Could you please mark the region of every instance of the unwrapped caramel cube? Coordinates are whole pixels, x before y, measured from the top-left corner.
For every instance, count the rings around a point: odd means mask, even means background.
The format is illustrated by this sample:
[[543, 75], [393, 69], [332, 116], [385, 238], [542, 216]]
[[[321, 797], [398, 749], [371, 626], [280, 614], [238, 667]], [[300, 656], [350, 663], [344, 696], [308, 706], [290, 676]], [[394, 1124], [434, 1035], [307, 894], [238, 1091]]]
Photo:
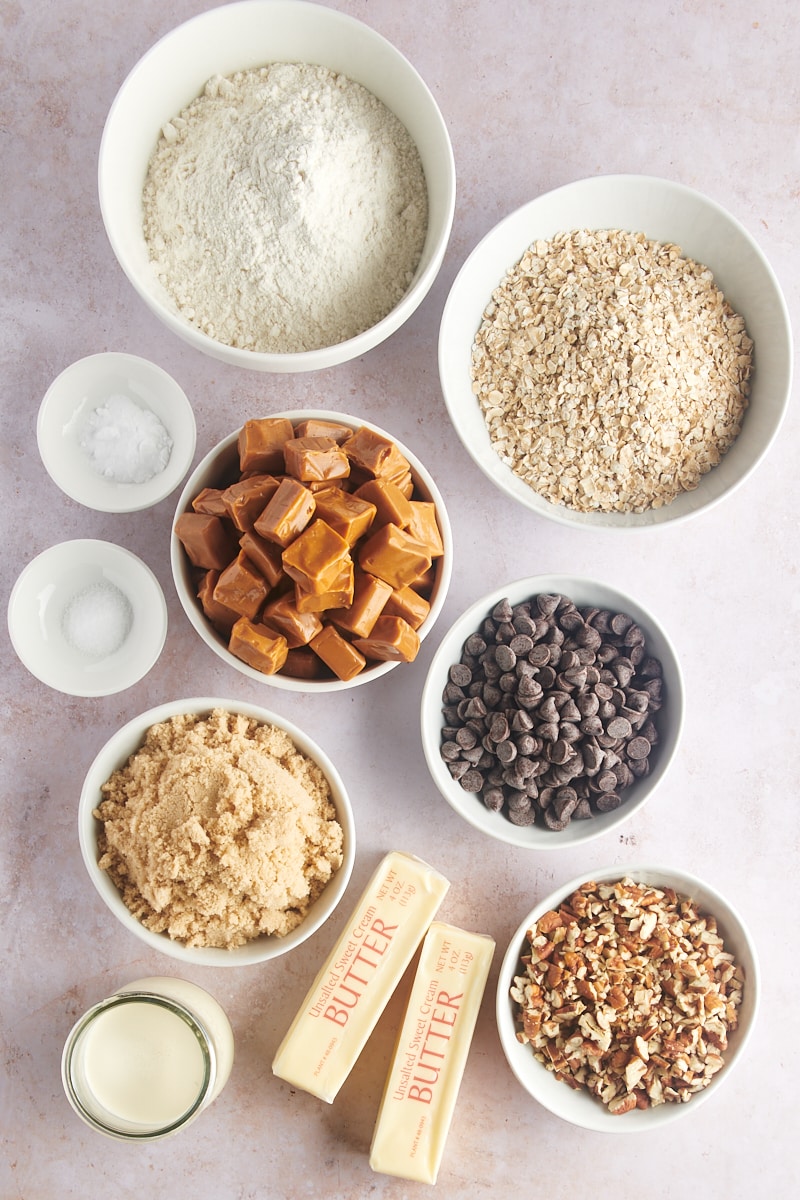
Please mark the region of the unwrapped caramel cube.
[[282, 549], [278, 544], [262, 538], [251, 529], [241, 535], [239, 542], [240, 548], [245, 552], [264, 578], [270, 588], [275, 588], [285, 576], [282, 563]]
[[412, 513], [405, 527], [410, 534], [429, 548], [432, 559], [441, 556], [444, 552], [443, 542], [436, 515], [436, 507], [433, 502], [414, 500], [408, 502]]
[[268, 585], [244, 552], [240, 551], [234, 560], [221, 572], [214, 588], [213, 597], [216, 602], [252, 620], [257, 616], [269, 592]]
[[256, 472], [280, 475], [284, 473], [284, 463], [283, 448], [285, 443], [294, 437], [294, 430], [291, 420], [287, 418], [267, 418], [247, 420], [239, 432], [238, 447], [240, 471], [243, 475]]
[[185, 512], [180, 515], [175, 524], [175, 533], [181, 542], [187, 555], [192, 563], [199, 568], [222, 570], [229, 563], [236, 553], [236, 543], [229, 525], [217, 516], [193, 512]]
[[295, 599], [298, 611], [302, 613], [319, 613], [351, 605], [354, 593], [354, 564], [349, 556], [343, 562], [340, 574], [330, 585], [326, 591], [320, 593], [305, 590], [299, 582], [295, 583]]
[[368, 659], [383, 661], [397, 661], [412, 662], [419, 651], [420, 640], [418, 634], [406, 621], [399, 617], [382, 615], [377, 620], [369, 637], [355, 639], [352, 645]]
[[203, 575], [197, 588], [197, 595], [206, 617], [221, 633], [228, 634], [241, 614], [214, 599], [213, 592], [220, 575], [219, 571], [215, 569], [209, 569]]
[[410, 464], [394, 442], [362, 425], [343, 444], [343, 449], [353, 465], [361, 470], [366, 476], [395, 480], [405, 477], [410, 471]]
[[284, 449], [285, 469], [287, 474], [303, 482], [316, 482], [347, 478], [350, 473], [350, 460], [334, 439], [325, 437], [296, 437], [285, 443]]
[[359, 547], [358, 562], [363, 570], [382, 579], [394, 588], [400, 588], [412, 583], [430, 568], [432, 560], [429, 548], [392, 523], [388, 523], [369, 536]]
[[351, 427], [329, 419], [319, 418], [309, 418], [297, 423], [294, 429], [294, 437], [298, 438], [305, 437], [330, 437], [340, 445], [352, 435]]
[[402, 617], [413, 629], [418, 630], [424, 622], [430, 611], [430, 602], [412, 588], [407, 586], [392, 591], [384, 606], [382, 615]]
[[270, 675], [279, 672], [287, 661], [288, 647], [285, 637], [263, 625], [253, 623], [245, 617], [241, 617], [233, 626], [228, 645], [229, 652], [262, 673]]
[[222, 497], [226, 512], [238, 530], [244, 532], [251, 528], [279, 487], [279, 480], [272, 475], [253, 475], [234, 483], [224, 490]]
[[359, 570], [355, 575], [352, 601], [348, 607], [335, 609], [328, 614], [330, 620], [339, 628], [354, 635], [365, 637], [370, 634], [375, 623], [393, 593], [391, 586], [382, 580]]
[[389, 480], [376, 479], [369, 481], [358, 488], [354, 495], [360, 500], [369, 502], [376, 507], [376, 515], [373, 523], [376, 528], [380, 525], [391, 523], [401, 528], [406, 528], [412, 517], [411, 502], [397, 485]]
[[316, 509], [314, 514], [339, 533], [351, 547], [370, 529], [377, 514], [375, 504], [346, 492], [339, 488], [331, 487], [315, 493]]
[[289, 649], [306, 645], [322, 630], [322, 622], [316, 613], [301, 613], [298, 609], [293, 592], [288, 592], [276, 599], [268, 602], [262, 614], [262, 620], [285, 637]]
[[281, 670], [281, 674], [304, 680], [311, 681], [319, 680], [325, 673], [325, 668], [321, 659], [307, 646], [295, 648], [289, 648], [285, 663]]
[[312, 649], [340, 680], [346, 681], [356, 676], [366, 665], [366, 658], [331, 625], [326, 625], [310, 644]]
[[344, 562], [349, 555], [349, 546], [341, 536], [321, 519], [317, 519], [284, 549], [282, 557], [284, 571], [306, 591], [320, 594], [329, 590], [339, 576]]
[[305, 529], [314, 514], [315, 502], [313, 494], [298, 481], [288, 477], [284, 477], [263, 511], [254, 524], [253, 529], [260, 536], [285, 548]]
[[206, 487], [192, 500], [192, 508], [195, 512], [207, 515], [212, 515], [220, 517], [228, 517], [228, 512], [223, 497], [225, 489]]

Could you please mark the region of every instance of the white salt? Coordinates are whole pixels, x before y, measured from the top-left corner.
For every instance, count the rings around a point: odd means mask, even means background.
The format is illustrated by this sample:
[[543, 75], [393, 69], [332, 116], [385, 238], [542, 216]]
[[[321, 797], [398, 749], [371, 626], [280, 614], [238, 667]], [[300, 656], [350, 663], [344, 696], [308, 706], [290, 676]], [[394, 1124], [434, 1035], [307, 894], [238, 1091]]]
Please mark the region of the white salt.
[[90, 585], [73, 596], [66, 606], [62, 620], [62, 631], [69, 644], [82, 653], [98, 659], [111, 655], [121, 647], [129, 634], [133, 623], [133, 611], [128, 597], [112, 583], [105, 580]]

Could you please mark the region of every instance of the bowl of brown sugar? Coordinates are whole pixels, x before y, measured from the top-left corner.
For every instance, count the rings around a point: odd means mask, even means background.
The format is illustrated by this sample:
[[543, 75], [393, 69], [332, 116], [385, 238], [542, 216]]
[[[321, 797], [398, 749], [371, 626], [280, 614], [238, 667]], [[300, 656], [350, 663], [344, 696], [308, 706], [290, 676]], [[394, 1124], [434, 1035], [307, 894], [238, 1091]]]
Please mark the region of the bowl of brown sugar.
[[484, 237], [461, 267], [444, 308], [439, 337], [439, 369], [444, 398], [455, 429], [477, 466], [503, 492], [540, 516], [579, 528], [617, 530], [650, 528], [686, 519], [715, 505], [751, 476], [777, 436], [789, 399], [792, 376], [792, 340], [786, 304], [770, 264], [748, 231], [716, 202], [678, 182], [626, 174], [580, 180], [540, 196], [508, 215]]
[[348, 795], [334, 763], [302, 730], [267, 710], [240, 701], [203, 697], [170, 702], [140, 714], [115, 733], [97, 754], [86, 775], [79, 806], [79, 840], [85, 867], [100, 897], [124, 928], [149, 946], [185, 963], [215, 966], [240, 966], [272, 959], [292, 950], [316, 931], [333, 912], [347, 886], [355, 855], [354, 819]]
[[357, 358], [399, 329], [426, 296], [439, 270], [451, 231], [455, 202], [455, 166], [448, 132], [434, 97], [413, 66], [391, 43], [361, 21], [322, 5], [284, 0], [242, 0], [198, 14], [161, 38], [128, 73], [108, 114], [99, 154], [99, 198], [104, 225], [114, 253], [139, 296], [169, 329], [200, 351], [237, 366], [267, 372], [312, 371]]

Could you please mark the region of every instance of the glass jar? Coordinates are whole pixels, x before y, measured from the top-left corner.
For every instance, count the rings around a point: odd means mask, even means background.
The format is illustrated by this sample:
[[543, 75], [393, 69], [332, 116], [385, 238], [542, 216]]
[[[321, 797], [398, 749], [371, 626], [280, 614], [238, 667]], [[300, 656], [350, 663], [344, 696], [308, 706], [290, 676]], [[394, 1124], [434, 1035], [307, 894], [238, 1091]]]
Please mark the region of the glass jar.
[[230, 1075], [234, 1054], [233, 1034], [226, 1014], [210, 994], [193, 983], [169, 977], [151, 977], [130, 983], [94, 1006], [77, 1021], [67, 1038], [62, 1058], [62, 1078], [66, 1094], [74, 1110], [88, 1125], [107, 1136], [130, 1141], [150, 1141], [171, 1136], [188, 1125], [218, 1096]]

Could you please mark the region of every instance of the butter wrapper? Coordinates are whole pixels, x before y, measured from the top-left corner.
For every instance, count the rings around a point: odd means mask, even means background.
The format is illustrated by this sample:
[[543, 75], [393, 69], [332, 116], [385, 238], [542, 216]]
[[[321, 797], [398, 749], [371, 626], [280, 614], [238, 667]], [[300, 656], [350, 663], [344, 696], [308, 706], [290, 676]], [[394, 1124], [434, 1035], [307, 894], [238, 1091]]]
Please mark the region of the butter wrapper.
[[436, 1182], [495, 947], [495, 942], [490, 936], [467, 932], [440, 922], [433, 922], [425, 937], [412, 989], [396, 1045], [372, 1139], [370, 1165], [374, 1171], [432, 1185]]
[[331, 1104], [344, 1083], [432, 921], [450, 885], [445, 877], [417, 857], [394, 851], [386, 855], [371, 878], [344, 929], [316, 977], [272, 1062], [273, 1074]]

